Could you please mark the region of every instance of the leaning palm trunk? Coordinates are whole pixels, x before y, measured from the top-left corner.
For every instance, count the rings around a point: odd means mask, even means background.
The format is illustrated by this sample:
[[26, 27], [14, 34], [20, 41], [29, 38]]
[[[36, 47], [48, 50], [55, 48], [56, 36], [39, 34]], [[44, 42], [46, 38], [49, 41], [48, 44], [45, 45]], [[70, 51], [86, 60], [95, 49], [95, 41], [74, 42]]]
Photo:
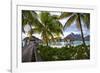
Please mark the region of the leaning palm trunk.
[[48, 40], [46, 40], [46, 46], [49, 46]]
[[81, 34], [82, 39], [83, 43], [83, 45], [85, 45], [86, 46], [84, 37], [83, 32], [81, 21], [80, 14], [78, 14], [78, 18], [80, 26]]

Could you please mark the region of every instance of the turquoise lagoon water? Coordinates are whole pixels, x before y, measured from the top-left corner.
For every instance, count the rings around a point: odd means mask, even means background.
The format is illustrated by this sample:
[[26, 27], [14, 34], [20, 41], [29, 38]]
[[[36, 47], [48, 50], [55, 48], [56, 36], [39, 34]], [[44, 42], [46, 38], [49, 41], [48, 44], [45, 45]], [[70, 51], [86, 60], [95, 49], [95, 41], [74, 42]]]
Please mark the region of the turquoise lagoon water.
[[[82, 44], [84, 42], [80, 41], [74, 41], [70, 43], [68, 42], [55, 42], [49, 43], [49, 46], [56, 47], [63, 47], [70, 44], [74, 46], [77, 46]], [[90, 41], [85, 41], [86, 45], [90, 45]]]

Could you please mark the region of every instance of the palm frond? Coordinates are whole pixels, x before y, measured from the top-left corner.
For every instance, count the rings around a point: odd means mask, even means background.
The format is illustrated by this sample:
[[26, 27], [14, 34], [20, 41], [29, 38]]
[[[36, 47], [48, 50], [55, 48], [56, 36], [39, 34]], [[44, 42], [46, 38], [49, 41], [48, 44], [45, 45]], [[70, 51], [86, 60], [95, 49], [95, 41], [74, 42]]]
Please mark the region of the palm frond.
[[73, 13], [68, 12], [64, 12], [60, 14], [62, 15], [59, 16], [59, 19], [66, 18], [72, 15]]
[[39, 33], [40, 34], [42, 30], [42, 29], [36, 27], [31, 30], [35, 33]]
[[68, 27], [76, 20], [77, 16], [75, 13], [74, 15], [70, 17], [67, 21], [64, 26], [64, 30]]
[[45, 11], [44, 11], [40, 13], [40, 19], [43, 24], [45, 24], [49, 21], [47, 20], [50, 20], [50, 16], [49, 18], [50, 13]]
[[79, 16], [77, 16], [76, 23], [77, 28], [80, 30], [80, 27]]
[[85, 13], [81, 15], [81, 19], [82, 19], [85, 25], [89, 30], [90, 26], [90, 14], [89, 13]]
[[55, 19], [59, 19], [59, 16], [57, 15], [52, 15], [52, 18]]

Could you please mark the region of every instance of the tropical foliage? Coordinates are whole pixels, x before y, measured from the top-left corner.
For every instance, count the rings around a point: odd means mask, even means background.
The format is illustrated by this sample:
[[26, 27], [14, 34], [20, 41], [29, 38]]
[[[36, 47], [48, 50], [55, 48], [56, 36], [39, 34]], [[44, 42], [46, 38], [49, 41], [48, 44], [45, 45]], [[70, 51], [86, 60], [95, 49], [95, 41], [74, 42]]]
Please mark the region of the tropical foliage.
[[85, 42], [83, 30], [82, 23], [83, 21], [83, 23], [89, 30], [90, 26], [89, 28], [90, 24], [90, 14], [88, 13], [74, 13], [68, 12], [64, 12], [60, 15], [59, 19], [67, 18], [68, 16], [68, 20], [66, 20], [66, 22], [64, 26], [64, 30], [68, 28], [68, 27], [72, 25], [72, 23], [76, 21], [76, 25], [78, 29], [80, 29], [83, 42], [84, 45], [86, 45]]
[[[37, 46], [33, 44], [32, 43], [33, 54], [36, 56], [31, 56], [37, 61], [37, 59], [39, 57], [42, 59], [40, 60], [46, 61], [63, 60], [72, 60], [89, 59], [90, 57], [90, 48], [89, 44], [88, 47], [85, 42], [83, 28], [83, 23], [89, 30], [90, 26], [90, 14], [88, 13], [81, 13], [65, 12], [61, 12], [61, 15], [52, 15], [50, 12], [46, 11], [42, 11], [38, 12], [26, 10], [22, 10], [22, 32], [25, 33], [26, 33], [24, 29], [25, 26], [28, 25], [30, 26], [30, 31], [28, 31], [29, 39], [30, 41], [28, 42], [32, 41], [33, 34], [37, 33], [41, 35], [42, 43], [41, 45], [38, 44]], [[53, 42], [51, 41], [56, 42], [56, 40], [62, 40], [61, 37], [62, 35], [63, 37], [63, 34], [64, 30], [65, 30], [73, 24], [75, 22], [77, 27], [80, 31], [81, 32], [81, 36], [83, 43], [84, 44], [76, 46], [72, 46], [68, 47], [68, 45], [65, 46], [60, 48], [54, 47], [54, 48], [49, 45], [49, 44]], [[63, 19], [66, 19], [66, 22], [64, 26], [63, 27], [62, 23], [59, 21]], [[29, 46], [31, 46], [30, 44], [28, 47], [30, 48]], [[35, 58], [33, 57], [37, 57]], [[44, 45], [45, 44], [47, 45]]]
[[89, 48], [91, 47], [87, 46], [86, 47], [88, 48], [84, 48], [84, 47], [85, 46], [81, 45], [74, 47], [68, 47], [68, 46], [60, 48], [55, 47], [55, 48], [47, 46], [43, 46], [41, 44], [38, 48], [38, 53], [41, 57], [43, 61], [49, 61], [62, 60], [78, 60], [82, 59], [80, 60], [85, 59], [89, 59], [90, 57], [90, 49]]
[[22, 11], [22, 30], [26, 24], [29, 24], [31, 28], [31, 31], [28, 33], [32, 36], [33, 33], [37, 33], [41, 34], [41, 36], [45, 44], [46, 43], [48, 45], [49, 40], [54, 38], [54, 36], [59, 36], [63, 34], [62, 29], [63, 27], [61, 23], [53, 16], [48, 12], [45, 11], [41, 12], [38, 14], [36, 12], [32, 11]]

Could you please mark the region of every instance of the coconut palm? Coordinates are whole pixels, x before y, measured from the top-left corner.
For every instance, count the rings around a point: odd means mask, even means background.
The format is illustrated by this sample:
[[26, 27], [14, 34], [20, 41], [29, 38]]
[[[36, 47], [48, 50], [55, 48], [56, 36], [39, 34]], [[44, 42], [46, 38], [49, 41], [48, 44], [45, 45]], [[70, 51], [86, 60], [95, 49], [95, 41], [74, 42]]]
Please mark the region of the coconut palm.
[[44, 42], [44, 44], [45, 42], [48, 47], [48, 43], [50, 39], [54, 40], [54, 36], [59, 36], [64, 33], [62, 31], [63, 26], [62, 25], [58, 20], [53, 17], [53, 15], [52, 15], [48, 12], [44, 11], [39, 13], [39, 18], [40, 22], [39, 26], [37, 26], [32, 30], [35, 32], [36, 32], [40, 33], [42, 38]]
[[[24, 32], [25, 34], [24, 28], [27, 24], [31, 27], [30, 31], [28, 31], [29, 36], [30, 34], [29, 38], [30, 42], [32, 39], [32, 35], [35, 33], [41, 34], [41, 36], [43, 40], [44, 44], [45, 42], [48, 47], [48, 44], [49, 40], [54, 38], [55, 34], [56, 35], [58, 36], [62, 34], [62, 24], [53, 16], [48, 12], [42, 11], [44, 12], [40, 12], [38, 15], [35, 11], [29, 11], [25, 10], [23, 11], [22, 12], [22, 32]], [[33, 49], [35, 53], [35, 57], [37, 58], [36, 50]]]
[[38, 16], [36, 12], [34, 11], [22, 10], [22, 32], [26, 33], [25, 32], [24, 28], [26, 24], [27, 26], [27, 23], [30, 27], [31, 28], [29, 32], [28, 32], [30, 40], [31, 38], [33, 33], [32, 26], [38, 26], [40, 23], [38, 19]]
[[62, 25], [55, 17], [55, 15], [52, 15], [48, 12], [44, 11], [39, 13], [39, 16], [36, 12], [32, 11], [23, 11], [22, 14], [22, 30], [24, 33], [23, 27], [27, 24], [29, 24], [31, 28], [33, 25], [34, 28], [33, 29], [32, 27], [30, 32], [29, 30], [30, 37], [31, 37], [33, 33], [37, 33], [41, 34], [41, 36], [44, 42], [48, 45], [49, 39], [53, 39], [53, 37], [57, 35], [58, 36], [61, 34], [63, 34], [62, 29], [63, 26]]
[[[24, 28], [27, 25], [30, 26], [30, 31], [28, 31], [29, 39], [28, 39], [30, 43], [32, 39], [32, 34], [33, 34], [32, 26], [36, 26], [41, 22], [39, 22], [37, 17], [38, 15], [37, 14], [35, 11], [22, 10], [22, 32], [24, 32], [25, 33], [25, 31]], [[22, 51], [23, 53], [22, 54], [25, 54], [22, 56], [24, 60], [23, 61], [31, 61], [33, 56], [32, 56], [33, 54], [32, 53], [34, 53], [34, 56], [35, 58], [34, 59], [37, 61], [37, 58], [38, 56], [37, 56], [36, 49], [35, 48], [37, 48], [33, 46], [34, 44], [31, 44], [29, 46], [24, 47], [23, 51]], [[30, 53], [30, 55], [27, 54], [27, 52]], [[28, 52], [29, 50], [31, 50], [30, 52]], [[30, 48], [30, 46], [32, 47]], [[28, 57], [26, 57], [27, 55]], [[24, 51], [27, 51], [27, 52]], [[25, 49], [25, 48], [27, 48]], [[34, 50], [32, 51], [32, 50]], [[35, 51], [33, 52], [33, 51]], [[27, 58], [29, 58], [27, 59]], [[27, 42], [26, 42], [27, 43]], [[28, 50], [28, 51], [27, 51]], [[25, 58], [25, 59], [24, 58]], [[29, 59], [29, 60], [28, 60]]]
[[71, 26], [72, 23], [76, 21], [76, 25], [79, 30], [80, 28], [82, 40], [84, 45], [86, 45], [85, 42], [83, 31], [82, 24], [82, 20], [84, 24], [89, 30], [90, 22], [90, 14], [88, 13], [74, 13], [68, 12], [65, 12], [61, 13], [61, 14], [59, 18], [60, 19], [67, 18], [68, 16], [68, 19], [65, 24], [64, 27], [64, 31], [67, 27]]

